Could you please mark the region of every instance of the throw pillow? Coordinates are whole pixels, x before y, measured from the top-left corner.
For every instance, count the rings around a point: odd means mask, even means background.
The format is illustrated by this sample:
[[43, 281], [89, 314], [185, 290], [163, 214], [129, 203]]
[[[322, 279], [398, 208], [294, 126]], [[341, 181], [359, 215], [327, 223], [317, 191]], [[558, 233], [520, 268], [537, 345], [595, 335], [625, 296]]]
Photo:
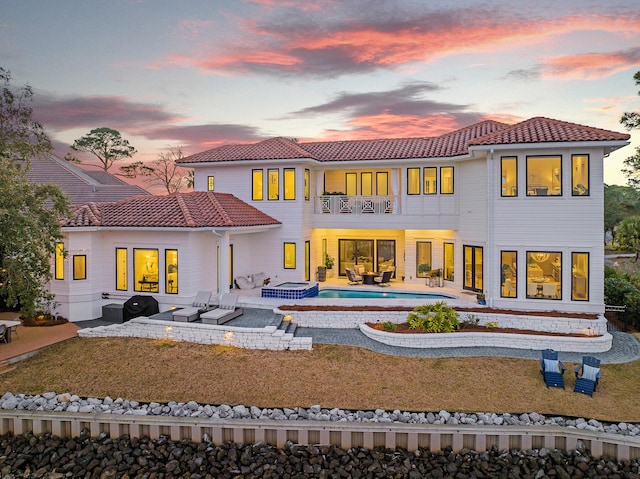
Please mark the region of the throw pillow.
[[599, 368], [597, 368], [587, 365], [583, 365], [582, 379], [585, 379], [594, 382], [596, 381], [598, 372], [599, 372]]
[[544, 359], [544, 368], [545, 372], [560, 372], [559, 363], [559, 361], [557, 360], [548, 359]]

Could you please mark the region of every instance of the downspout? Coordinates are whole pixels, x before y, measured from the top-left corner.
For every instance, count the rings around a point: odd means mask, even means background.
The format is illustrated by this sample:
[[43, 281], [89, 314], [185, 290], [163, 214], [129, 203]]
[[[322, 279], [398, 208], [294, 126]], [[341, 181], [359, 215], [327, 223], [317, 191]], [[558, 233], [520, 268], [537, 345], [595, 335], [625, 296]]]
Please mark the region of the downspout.
[[487, 259], [488, 265], [487, 269], [488, 275], [487, 274], [488, 284], [483, 278], [483, 286], [486, 291], [487, 306], [493, 307], [494, 299], [495, 283], [494, 236], [494, 160], [494, 149], [491, 147], [488, 158], [488, 186], [487, 190], [488, 200], [487, 223]]

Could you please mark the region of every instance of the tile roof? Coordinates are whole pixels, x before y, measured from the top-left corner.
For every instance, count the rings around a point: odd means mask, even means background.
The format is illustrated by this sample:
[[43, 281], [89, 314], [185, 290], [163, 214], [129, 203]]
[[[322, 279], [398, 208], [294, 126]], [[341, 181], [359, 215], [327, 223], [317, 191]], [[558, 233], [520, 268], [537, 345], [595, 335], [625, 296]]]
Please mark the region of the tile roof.
[[129, 184], [104, 171], [93, 171], [85, 170], [67, 161], [53, 155], [48, 158], [32, 160], [27, 175], [30, 182], [38, 184], [46, 184], [55, 183], [66, 193], [73, 205], [77, 205], [92, 202], [111, 202], [138, 195], [149, 195], [147, 191], [138, 186]]
[[537, 117], [512, 125], [488, 120], [436, 137], [430, 137], [337, 141], [298, 142], [281, 137], [273, 138], [253, 144], [225, 145], [183, 158], [179, 163], [202, 163], [247, 160], [292, 159], [307, 158], [321, 162], [371, 160], [386, 160], [416, 158], [448, 158], [468, 154], [469, 146], [546, 142], [607, 141], [627, 141], [631, 135], [541, 117]]
[[605, 141], [622, 141], [630, 139], [630, 135], [562, 121], [541, 117], [535, 117], [493, 133], [469, 140], [469, 145], [487, 145], [533, 143], [562, 142]]
[[159, 228], [162, 227], [183, 228], [224, 227], [238, 227], [272, 225], [280, 225], [280, 222], [230, 194], [214, 192], [191, 192], [187, 193], [176, 193], [169, 195], [151, 195], [134, 197], [111, 203], [89, 203], [74, 209], [73, 218], [65, 223], [66, 227], [85, 226]]

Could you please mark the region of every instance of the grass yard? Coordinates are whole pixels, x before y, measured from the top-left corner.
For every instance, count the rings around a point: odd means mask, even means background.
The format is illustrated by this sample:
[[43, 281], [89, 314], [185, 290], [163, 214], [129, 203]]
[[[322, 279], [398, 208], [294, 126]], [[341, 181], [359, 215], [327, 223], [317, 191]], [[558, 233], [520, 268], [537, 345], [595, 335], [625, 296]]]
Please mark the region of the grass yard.
[[228, 347], [128, 338], [75, 338], [50, 347], [33, 357], [17, 364], [17, 369], [0, 376], [0, 391], [34, 394], [50, 391], [72, 393], [88, 397], [120, 397], [144, 402], [195, 401], [200, 403], [274, 407], [308, 407], [317, 403], [327, 408], [426, 411], [495, 412], [536, 412], [546, 415], [577, 416], [609, 421], [640, 422], [638, 399], [640, 395], [640, 361], [617, 365], [603, 365], [600, 385], [593, 397], [572, 392], [574, 382], [573, 369], [577, 364], [566, 363], [565, 381], [567, 389], [546, 388], [540, 374], [537, 360], [501, 358], [412, 358], [389, 356], [354, 347], [315, 344], [313, 351], [280, 352], [247, 350]]

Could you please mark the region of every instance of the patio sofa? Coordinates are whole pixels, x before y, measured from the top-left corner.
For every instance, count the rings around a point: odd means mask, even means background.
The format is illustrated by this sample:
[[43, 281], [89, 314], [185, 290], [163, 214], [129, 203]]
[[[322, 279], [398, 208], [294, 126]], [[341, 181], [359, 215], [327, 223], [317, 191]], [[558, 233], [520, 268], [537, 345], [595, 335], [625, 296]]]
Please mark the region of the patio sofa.
[[255, 274], [236, 276], [234, 279], [234, 283], [237, 289], [250, 289], [259, 288], [264, 286], [264, 280], [270, 280], [263, 271]]

